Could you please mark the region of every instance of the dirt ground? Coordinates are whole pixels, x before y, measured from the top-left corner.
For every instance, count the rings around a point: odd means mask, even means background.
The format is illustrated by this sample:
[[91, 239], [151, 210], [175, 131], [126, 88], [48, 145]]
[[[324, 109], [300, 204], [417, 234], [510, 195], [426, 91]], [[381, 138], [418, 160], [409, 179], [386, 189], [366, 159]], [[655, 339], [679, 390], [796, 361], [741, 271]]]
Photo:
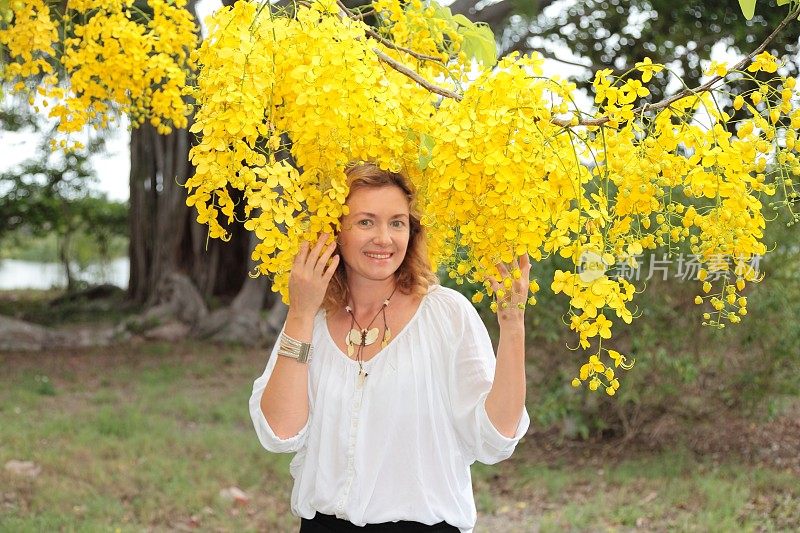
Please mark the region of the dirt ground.
[[666, 417], [656, 421], [632, 438], [604, 440], [596, 438], [585, 441], [560, 439], [557, 432], [533, 432], [526, 438], [539, 442], [539, 446], [525, 448], [526, 459], [545, 464], [570, 464], [596, 466], [600, 463], [630, 458], [672, 448], [679, 445], [689, 450], [699, 458], [715, 461], [738, 459], [748, 464], [770, 467], [781, 470], [789, 470], [800, 476], [800, 401], [796, 401], [773, 420], [758, 422], [742, 417], [737, 418], [728, 413], [719, 420], [710, 420], [694, 423], [690, 426]]

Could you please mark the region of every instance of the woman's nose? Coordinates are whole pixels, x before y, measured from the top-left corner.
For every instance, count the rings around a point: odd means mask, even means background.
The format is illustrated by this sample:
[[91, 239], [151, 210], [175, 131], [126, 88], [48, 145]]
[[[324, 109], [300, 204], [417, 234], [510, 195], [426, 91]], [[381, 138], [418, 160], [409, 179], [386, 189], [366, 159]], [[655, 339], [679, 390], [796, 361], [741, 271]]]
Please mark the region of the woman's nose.
[[388, 228], [379, 226], [377, 230], [377, 233], [374, 238], [374, 242], [377, 244], [390, 244], [391, 242], [390, 234]]

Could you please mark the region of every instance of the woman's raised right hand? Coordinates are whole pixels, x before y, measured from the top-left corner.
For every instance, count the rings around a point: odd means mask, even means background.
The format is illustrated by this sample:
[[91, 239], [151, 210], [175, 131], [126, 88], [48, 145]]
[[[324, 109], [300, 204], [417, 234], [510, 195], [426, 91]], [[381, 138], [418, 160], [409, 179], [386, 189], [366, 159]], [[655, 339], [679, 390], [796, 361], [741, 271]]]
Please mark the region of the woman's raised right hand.
[[320, 308], [327, 290], [328, 285], [338, 265], [339, 255], [333, 255], [330, 265], [326, 267], [328, 260], [336, 249], [336, 241], [324, 246], [330, 237], [330, 233], [323, 233], [320, 237], [315, 246], [309, 250], [309, 242], [304, 240], [295, 258], [289, 278], [289, 289], [290, 313], [300, 316], [314, 316]]

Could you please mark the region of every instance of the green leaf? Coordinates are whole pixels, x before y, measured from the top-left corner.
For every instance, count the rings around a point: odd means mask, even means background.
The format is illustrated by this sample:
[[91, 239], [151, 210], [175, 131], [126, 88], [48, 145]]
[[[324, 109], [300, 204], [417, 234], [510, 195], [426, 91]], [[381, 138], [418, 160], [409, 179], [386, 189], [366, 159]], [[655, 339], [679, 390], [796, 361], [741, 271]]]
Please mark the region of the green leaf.
[[435, 140], [431, 136], [424, 134], [420, 134], [420, 144], [419, 167], [422, 171], [427, 167], [432, 158], [432, 152], [435, 145]]
[[452, 17], [453, 22], [454, 21], [461, 26], [470, 27], [474, 26], [474, 23], [468, 19], [468, 18], [461, 14], [457, 14]]
[[485, 66], [490, 67], [496, 64], [497, 58], [496, 44], [493, 33], [489, 27], [484, 25], [473, 25], [472, 27], [460, 32], [464, 38], [462, 45], [462, 49], [469, 58], [474, 58]]
[[406, 134], [406, 138], [414, 142], [418, 143], [419, 147], [418, 166], [420, 170], [424, 170], [432, 159], [432, 151], [435, 145], [435, 139], [432, 137], [424, 133], [417, 133], [416, 131], [409, 129]]
[[777, 0], [777, 6], [782, 6], [790, 3], [791, 0]]
[[493, 32], [488, 25], [481, 23], [475, 24], [462, 14], [453, 15], [449, 7], [442, 6], [435, 2], [430, 4], [434, 11], [433, 18], [443, 20], [457, 33], [465, 38], [461, 48], [469, 58], [473, 58], [486, 66], [493, 66], [497, 61], [496, 43]]
[[744, 16], [748, 20], [752, 19], [754, 15], [756, 0], [739, 0], [740, 7]]
[[453, 27], [453, 16], [449, 7], [442, 6], [436, 2], [434, 2], [429, 5], [433, 8], [434, 12], [433, 18], [447, 21]]

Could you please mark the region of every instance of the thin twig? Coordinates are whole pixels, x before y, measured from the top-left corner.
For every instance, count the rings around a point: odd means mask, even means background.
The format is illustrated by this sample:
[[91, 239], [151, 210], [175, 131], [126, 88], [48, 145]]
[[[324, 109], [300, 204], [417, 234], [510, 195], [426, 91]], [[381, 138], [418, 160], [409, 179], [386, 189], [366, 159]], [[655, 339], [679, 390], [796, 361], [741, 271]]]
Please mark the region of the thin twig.
[[591, 70], [591, 65], [586, 65], [578, 62], [560, 58], [555, 55], [556, 54], [550, 52], [546, 53], [540, 51], [539, 53], [548, 58], [554, 61], [569, 65], [583, 68]]
[[419, 53], [407, 48], [401, 47], [389, 40], [382, 37], [371, 29], [367, 28], [365, 32], [376, 40], [388, 47], [401, 52], [408, 54], [417, 59], [423, 61], [431, 61], [441, 64], [444, 62], [439, 58]]
[[359, 12], [359, 13], [352, 12], [352, 15], [349, 17], [358, 20], [362, 20], [368, 16], [372, 15], [376, 13], [375, 9], [370, 9], [363, 12]]

